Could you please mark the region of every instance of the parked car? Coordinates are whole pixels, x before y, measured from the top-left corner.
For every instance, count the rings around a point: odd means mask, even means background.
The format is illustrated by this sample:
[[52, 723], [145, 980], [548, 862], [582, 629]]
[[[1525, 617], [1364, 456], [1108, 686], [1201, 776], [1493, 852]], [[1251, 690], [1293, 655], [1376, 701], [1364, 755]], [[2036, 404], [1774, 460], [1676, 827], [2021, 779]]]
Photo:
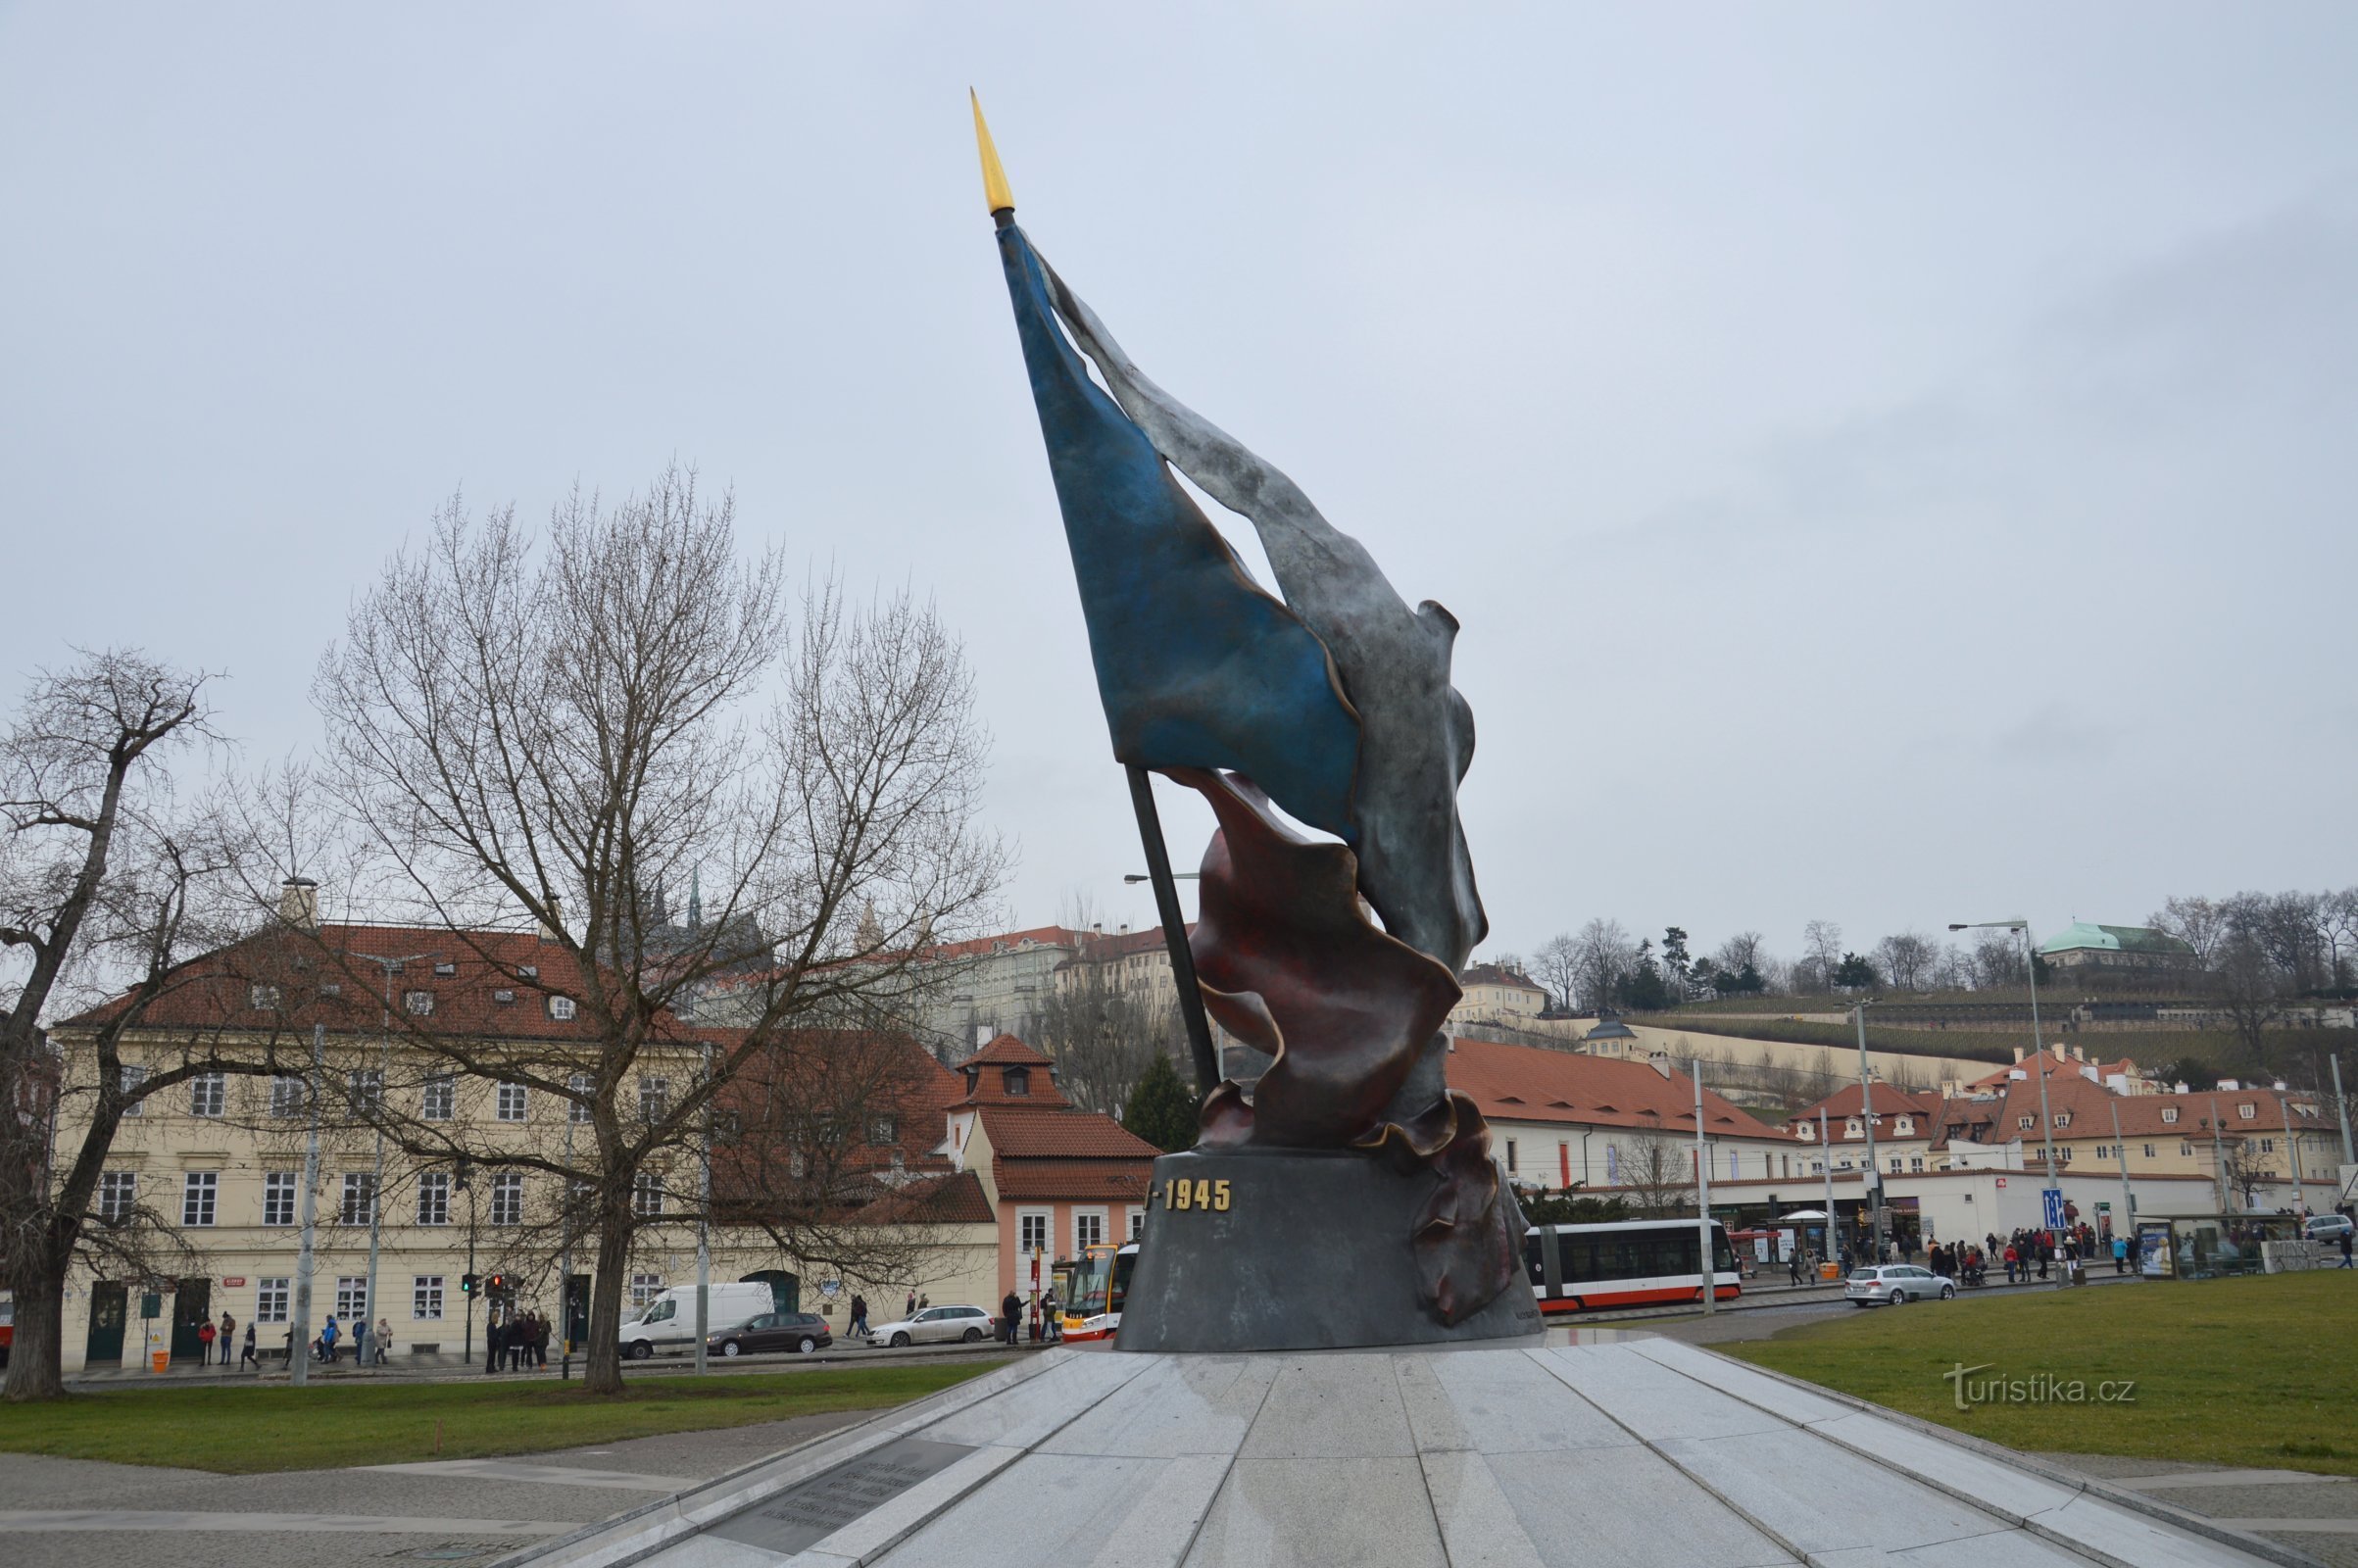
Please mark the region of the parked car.
[[1844, 1298], [1854, 1305], [1898, 1304], [1929, 1298], [1947, 1299], [1956, 1296], [1955, 1284], [1921, 1266], [1900, 1264], [1857, 1267], [1850, 1272], [1845, 1287]]
[[711, 1352], [729, 1357], [760, 1351], [793, 1351], [807, 1355], [833, 1345], [833, 1335], [825, 1320], [816, 1313], [798, 1312], [763, 1312], [737, 1328], [710, 1335], [707, 1348]]
[[2307, 1239], [2314, 1242], [2337, 1243], [2342, 1236], [2353, 1231], [2353, 1222], [2350, 1216], [2336, 1212], [2311, 1215], [2305, 1222], [2304, 1233]]
[[977, 1343], [991, 1336], [994, 1320], [984, 1308], [969, 1304], [926, 1307], [910, 1318], [872, 1326], [868, 1333], [871, 1344], [900, 1348], [926, 1343]]
[[[622, 1354], [644, 1360], [661, 1350], [685, 1352], [693, 1348], [696, 1327], [696, 1287], [676, 1287], [663, 1290], [652, 1298], [640, 1316], [620, 1327]], [[707, 1288], [706, 1333], [734, 1328], [754, 1317], [774, 1310], [774, 1298], [769, 1286], [760, 1282], [716, 1283]]]

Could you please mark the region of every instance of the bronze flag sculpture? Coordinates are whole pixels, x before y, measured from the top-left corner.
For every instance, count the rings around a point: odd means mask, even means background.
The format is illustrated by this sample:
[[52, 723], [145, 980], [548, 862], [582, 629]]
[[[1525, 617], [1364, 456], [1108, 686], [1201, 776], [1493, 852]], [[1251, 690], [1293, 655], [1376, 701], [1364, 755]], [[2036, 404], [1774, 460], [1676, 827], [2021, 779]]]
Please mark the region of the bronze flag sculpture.
[[[1487, 929], [1455, 801], [1475, 741], [1470, 708], [1449, 681], [1456, 621], [1437, 603], [1407, 606], [1360, 543], [1331, 525], [1290, 478], [1148, 379], [1013, 220], [1013, 200], [976, 103], [975, 121], [989, 205], [1063, 520], [1115, 759], [1130, 767], [1158, 902], [1205, 1089], [1198, 1149], [1156, 1161], [1147, 1233], [1116, 1343], [1129, 1349], [1294, 1348], [1525, 1334], [1539, 1322], [1522, 1260], [1523, 1224], [1473, 1102], [1448, 1089], [1445, 1018], [1461, 994], [1454, 976]], [[1202, 916], [1191, 939], [1181, 922], [1145, 770], [1158, 771], [1207, 798], [1220, 825], [1201, 863]], [[1177, 480], [1173, 469], [1253, 524], [1281, 592], [1262, 589]], [[1253, 1083], [1213, 1079], [1204, 1013], [1268, 1060]], [[1333, 839], [1302, 837], [1279, 810]]]

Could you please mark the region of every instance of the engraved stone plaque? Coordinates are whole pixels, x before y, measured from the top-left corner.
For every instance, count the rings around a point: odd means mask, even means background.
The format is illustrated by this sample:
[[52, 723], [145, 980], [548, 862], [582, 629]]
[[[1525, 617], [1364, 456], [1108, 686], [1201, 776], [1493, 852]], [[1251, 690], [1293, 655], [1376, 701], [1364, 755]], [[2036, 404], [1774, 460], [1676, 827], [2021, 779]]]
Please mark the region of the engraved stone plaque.
[[709, 1529], [708, 1534], [789, 1555], [799, 1552], [974, 1451], [972, 1446], [905, 1437], [807, 1479]]

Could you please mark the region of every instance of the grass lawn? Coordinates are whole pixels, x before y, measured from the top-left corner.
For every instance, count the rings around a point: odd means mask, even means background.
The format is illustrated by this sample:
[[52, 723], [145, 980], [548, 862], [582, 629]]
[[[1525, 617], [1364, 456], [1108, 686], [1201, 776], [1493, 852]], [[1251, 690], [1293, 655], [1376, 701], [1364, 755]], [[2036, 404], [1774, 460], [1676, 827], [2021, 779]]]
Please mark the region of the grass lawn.
[[588, 1397], [576, 1383], [375, 1383], [296, 1390], [288, 1386], [128, 1390], [75, 1395], [56, 1403], [0, 1405], [0, 1450], [242, 1473], [524, 1453], [668, 1433], [733, 1427], [825, 1412], [892, 1406], [951, 1387], [1001, 1362], [964, 1361], [764, 1375], [633, 1377], [617, 1398]]
[[[2358, 1274], [2331, 1271], [2200, 1282], [2158, 1282], [1873, 1309], [1785, 1330], [1768, 1339], [1715, 1347], [1735, 1356], [2021, 1449], [2114, 1454], [2358, 1475]], [[1958, 1410], [1950, 1371], [1988, 1363], [1971, 1381], [2050, 1379], [2087, 1384], [2088, 1402], [1989, 1402]], [[2134, 1402], [2096, 1402], [2096, 1387], [2107, 1380], [2135, 1380]]]

